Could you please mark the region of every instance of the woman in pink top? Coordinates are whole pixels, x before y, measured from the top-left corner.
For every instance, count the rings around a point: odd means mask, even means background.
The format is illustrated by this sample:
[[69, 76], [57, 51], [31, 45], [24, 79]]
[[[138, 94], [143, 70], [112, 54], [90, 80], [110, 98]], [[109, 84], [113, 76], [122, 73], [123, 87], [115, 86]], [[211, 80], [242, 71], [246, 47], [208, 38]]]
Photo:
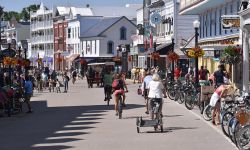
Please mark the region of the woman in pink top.
[[211, 97], [210, 102], [209, 106], [210, 104], [210, 106], [214, 107], [214, 109], [212, 113], [212, 123], [215, 124], [215, 116], [217, 116], [218, 118], [216, 119], [220, 122], [219, 120], [219, 115], [217, 114], [220, 114], [220, 98], [224, 96], [230, 88], [234, 88], [230, 85], [222, 85], [220, 86], [216, 89]]

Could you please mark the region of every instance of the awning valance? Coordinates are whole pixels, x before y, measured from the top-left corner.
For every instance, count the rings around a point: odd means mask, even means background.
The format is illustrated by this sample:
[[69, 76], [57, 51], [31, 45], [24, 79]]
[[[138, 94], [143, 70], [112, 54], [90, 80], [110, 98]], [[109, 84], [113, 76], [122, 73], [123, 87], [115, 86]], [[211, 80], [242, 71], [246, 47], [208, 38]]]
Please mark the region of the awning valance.
[[167, 54], [171, 49], [172, 51], [173, 45], [172, 47], [172, 43], [165, 43], [167, 44], [162, 44], [156, 47], [156, 52], [157, 52], [161, 55], [167, 55]]
[[76, 58], [80, 56], [80, 54], [71, 54], [70, 56], [66, 57], [66, 61], [71, 62], [75, 60]]

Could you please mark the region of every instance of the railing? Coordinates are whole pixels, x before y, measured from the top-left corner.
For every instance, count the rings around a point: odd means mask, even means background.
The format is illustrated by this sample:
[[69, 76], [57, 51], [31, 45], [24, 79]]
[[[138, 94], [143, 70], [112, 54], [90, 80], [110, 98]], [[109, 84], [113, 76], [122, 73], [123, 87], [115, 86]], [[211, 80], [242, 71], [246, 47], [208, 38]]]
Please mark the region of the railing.
[[206, 1], [204, 0], [181, 0], [180, 3], [180, 9], [181, 11], [187, 8], [195, 5], [203, 1]]

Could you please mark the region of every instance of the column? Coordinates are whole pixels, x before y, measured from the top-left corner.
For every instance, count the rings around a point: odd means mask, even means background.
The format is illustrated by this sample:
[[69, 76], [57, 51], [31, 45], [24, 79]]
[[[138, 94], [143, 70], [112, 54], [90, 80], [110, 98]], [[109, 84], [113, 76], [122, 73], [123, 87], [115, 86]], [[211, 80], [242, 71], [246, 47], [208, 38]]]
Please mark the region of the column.
[[243, 30], [243, 40], [242, 38], [243, 44], [243, 83], [242, 81], [243, 85], [243, 90], [247, 92], [249, 92], [249, 50], [248, 52], [249, 46], [249, 41], [248, 34], [249, 34], [247, 29], [245, 27]]

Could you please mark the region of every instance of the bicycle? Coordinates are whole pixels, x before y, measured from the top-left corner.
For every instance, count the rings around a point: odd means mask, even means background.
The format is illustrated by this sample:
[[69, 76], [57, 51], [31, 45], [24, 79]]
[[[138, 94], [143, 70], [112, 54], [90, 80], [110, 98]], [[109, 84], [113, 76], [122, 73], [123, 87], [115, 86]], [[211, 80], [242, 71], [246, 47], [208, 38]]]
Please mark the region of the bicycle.
[[[120, 91], [117, 95], [118, 97], [118, 105], [117, 103], [118, 107], [118, 115], [119, 119], [122, 119], [123, 105], [124, 107], [123, 98], [122, 99], [123, 95]], [[129, 91], [124, 91], [127, 92]]]
[[163, 132], [163, 123], [162, 116], [163, 118], [161, 111], [162, 103], [162, 99], [160, 98], [154, 98], [149, 100], [149, 104], [148, 104], [151, 109], [150, 108], [150, 112], [151, 120], [143, 120], [142, 117], [137, 117], [136, 121], [137, 129], [137, 133], [140, 133], [140, 127], [151, 127], [153, 126], [155, 131], [157, 131], [158, 127], [160, 127], [160, 131]]
[[105, 101], [107, 102], [107, 106], [109, 106], [110, 100], [111, 98], [112, 100], [111, 94], [112, 96], [112, 86], [108, 85], [107, 85], [103, 88], [107, 88], [105, 90], [106, 94], [105, 92]]

